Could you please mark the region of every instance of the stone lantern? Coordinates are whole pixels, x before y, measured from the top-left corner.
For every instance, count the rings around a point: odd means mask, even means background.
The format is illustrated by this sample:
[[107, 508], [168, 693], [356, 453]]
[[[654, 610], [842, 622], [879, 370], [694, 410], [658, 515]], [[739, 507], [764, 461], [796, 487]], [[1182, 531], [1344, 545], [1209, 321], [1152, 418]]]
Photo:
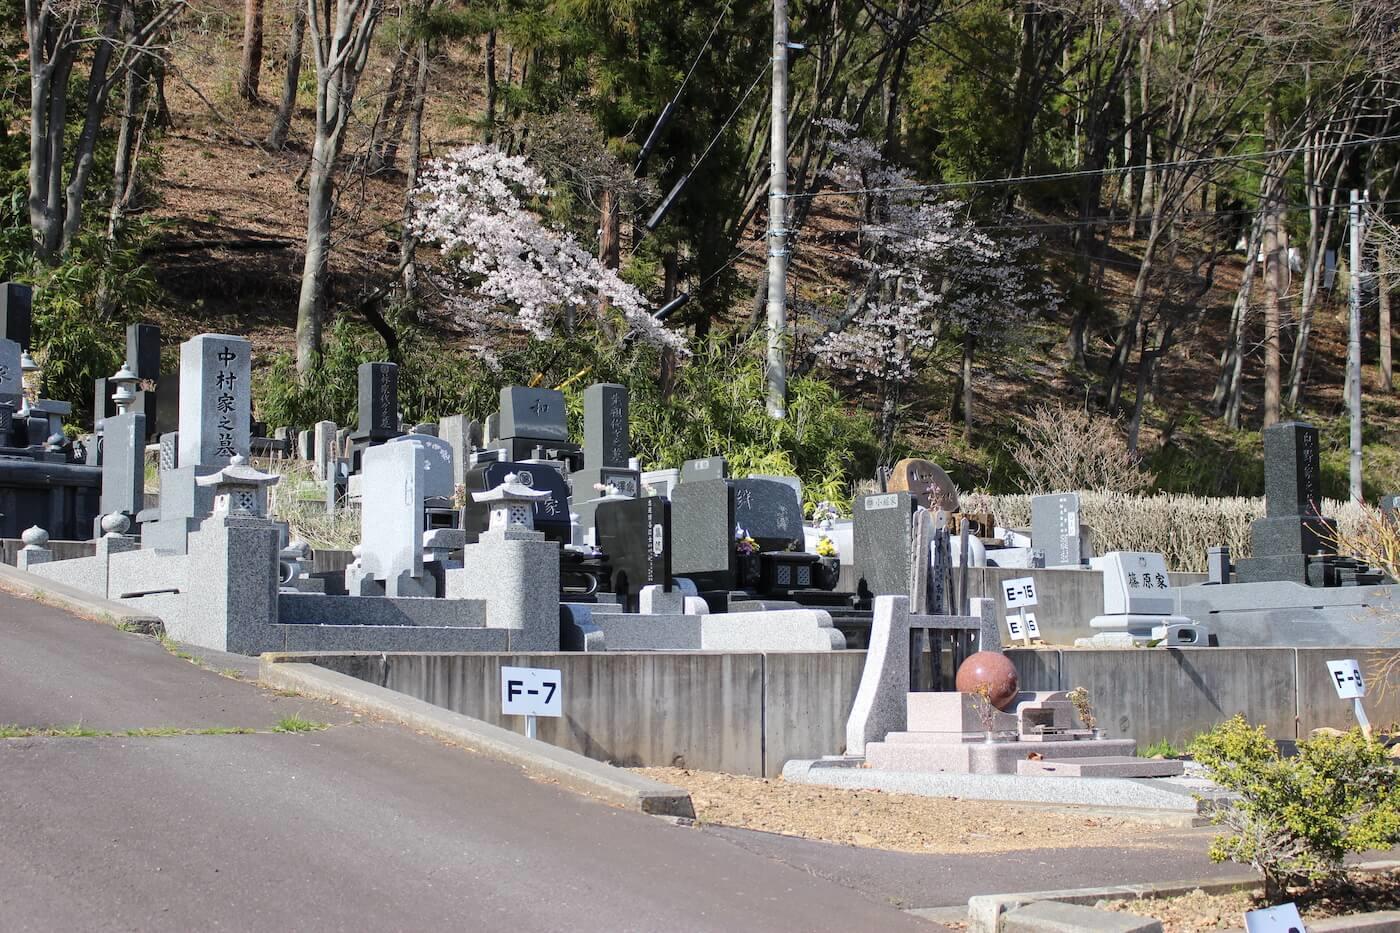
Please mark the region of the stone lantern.
[[42, 389], [42, 369], [26, 349], [21, 354], [21, 373], [22, 393], [26, 404], [33, 404], [38, 402]]
[[267, 489], [280, 481], [280, 475], [264, 473], [250, 466], [242, 455], [235, 455], [227, 466], [212, 474], [195, 478], [198, 485], [214, 487], [215, 495], [213, 510], [215, 517], [220, 515], [234, 519], [265, 519], [267, 515]]
[[550, 494], [547, 490], [537, 490], [519, 483], [515, 472], [505, 476], [502, 484], [488, 491], [472, 493], [474, 501], [488, 504], [488, 531], [533, 531], [533, 505], [538, 500], [548, 498]]
[[138, 377], [129, 369], [127, 365], [123, 364], [116, 374], [108, 379], [108, 383], [115, 387], [112, 397], [119, 414], [124, 415], [129, 411], [136, 398], [136, 386], [139, 382]]

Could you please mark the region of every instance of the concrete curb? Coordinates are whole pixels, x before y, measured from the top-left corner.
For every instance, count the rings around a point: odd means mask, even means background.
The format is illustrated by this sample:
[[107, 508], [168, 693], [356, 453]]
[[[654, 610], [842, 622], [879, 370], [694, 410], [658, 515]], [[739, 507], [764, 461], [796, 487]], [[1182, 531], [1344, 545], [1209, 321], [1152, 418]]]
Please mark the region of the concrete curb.
[[266, 686], [333, 701], [392, 720], [451, 743], [461, 745], [492, 758], [506, 761], [552, 780], [573, 791], [594, 796], [612, 804], [650, 814], [693, 819], [695, 815], [689, 792], [548, 744], [364, 681], [305, 663], [286, 663], [264, 655], [260, 661], [259, 681]]
[[155, 635], [164, 633], [163, 621], [156, 615], [136, 610], [124, 604], [95, 595], [58, 581], [26, 572], [5, 564], [0, 564], [0, 588], [16, 594], [62, 608], [80, 616], [142, 634]]

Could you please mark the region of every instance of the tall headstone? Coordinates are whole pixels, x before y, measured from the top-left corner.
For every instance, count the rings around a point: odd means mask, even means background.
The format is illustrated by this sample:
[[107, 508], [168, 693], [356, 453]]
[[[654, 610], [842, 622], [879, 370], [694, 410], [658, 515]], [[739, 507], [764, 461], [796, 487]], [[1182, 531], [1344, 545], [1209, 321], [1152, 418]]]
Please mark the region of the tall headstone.
[[160, 328], [156, 325], [138, 323], [128, 325], [126, 332], [126, 365], [139, 380], [157, 380], [161, 377], [160, 340]]
[[23, 394], [21, 362], [22, 349], [19, 343], [12, 339], [0, 338], [0, 402], [7, 402], [18, 407], [22, 400]]
[[423, 561], [424, 505], [426, 479], [424, 467], [427, 458], [423, 446], [413, 442], [383, 444], [365, 449], [363, 456], [363, 495], [361, 509], [361, 539], [359, 563], [365, 575], [383, 583], [387, 596], [409, 596], [432, 595], [420, 591], [423, 584]]
[[355, 435], [355, 439], [381, 442], [400, 433], [398, 410], [398, 365], [386, 362], [367, 362], [358, 367], [358, 430]]
[[250, 456], [251, 368], [251, 346], [247, 340], [233, 335], [201, 334], [181, 345], [179, 458], [181, 465], [209, 467], [228, 465], [233, 456]]
[[905, 492], [888, 492], [855, 497], [853, 504], [853, 573], [859, 595], [863, 598], [886, 595], [909, 596], [913, 577], [913, 516], [917, 505], [912, 494]]
[[103, 516], [118, 513], [126, 515], [134, 523], [135, 516], [144, 508], [144, 500], [146, 423], [144, 413], [130, 411], [124, 414], [113, 415], [105, 419], [102, 442], [102, 480], [100, 504], [100, 515], [94, 519], [93, 537], [101, 536], [100, 522]]
[[691, 578], [700, 591], [730, 591], [736, 588], [738, 568], [735, 537], [736, 517], [734, 494], [726, 480], [711, 480], [682, 482], [673, 489], [671, 498], [672, 540], [672, 572], [677, 576]]
[[[1315, 428], [1303, 422], [1283, 422], [1263, 430], [1266, 515], [1251, 525], [1252, 557], [1237, 561], [1236, 574], [1238, 582], [1285, 582], [1325, 584], [1326, 561], [1311, 560], [1335, 556], [1335, 523], [1321, 516], [1320, 463], [1318, 434]], [[1315, 565], [1316, 572], [1310, 575], [1310, 564]]]
[[0, 283], [0, 338], [14, 341], [23, 349], [28, 348], [31, 339], [32, 302], [33, 290], [29, 285], [12, 282]]
[[470, 455], [476, 447], [480, 446], [482, 439], [481, 424], [464, 415], [453, 415], [439, 419], [438, 435], [450, 445], [453, 456], [453, 469], [454, 485], [463, 485], [468, 468]]
[[334, 462], [337, 458], [336, 445], [336, 438], [337, 426], [335, 421], [318, 421], [314, 427], [313, 453], [315, 468], [315, 476], [317, 480], [323, 481], [332, 475]]
[[1080, 499], [1077, 493], [1032, 496], [1032, 546], [1045, 552], [1046, 567], [1080, 566], [1083, 544], [1081, 537], [1080, 508]]
[[630, 455], [628, 391], [624, 386], [613, 384], [593, 384], [584, 391], [584, 405], [585, 467], [589, 469], [614, 468], [628, 468]]
[[659, 586], [669, 591], [671, 586], [670, 502], [660, 497], [645, 497], [640, 499], [612, 500], [599, 505], [596, 514], [597, 543], [607, 556], [612, 576], [612, 591], [632, 601], [645, 586]]

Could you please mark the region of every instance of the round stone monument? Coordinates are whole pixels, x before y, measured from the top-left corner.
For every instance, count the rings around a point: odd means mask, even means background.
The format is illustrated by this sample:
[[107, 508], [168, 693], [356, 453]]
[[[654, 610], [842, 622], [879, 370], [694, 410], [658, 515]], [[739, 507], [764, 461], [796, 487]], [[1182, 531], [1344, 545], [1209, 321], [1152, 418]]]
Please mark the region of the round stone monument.
[[980, 686], [986, 684], [992, 705], [999, 710], [1005, 711], [1014, 701], [1018, 691], [1018, 675], [1013, 663], [1002, 653], [994, 651], [980, 651], [969, 656], [958, 669], [955, 680], [955, 690], [966, 693], [976, 692]]

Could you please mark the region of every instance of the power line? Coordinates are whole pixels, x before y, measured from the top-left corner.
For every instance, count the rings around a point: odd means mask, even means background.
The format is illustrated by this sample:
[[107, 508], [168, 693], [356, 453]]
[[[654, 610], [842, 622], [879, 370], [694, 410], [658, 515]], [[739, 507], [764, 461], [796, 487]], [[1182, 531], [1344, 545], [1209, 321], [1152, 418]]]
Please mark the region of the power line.
[[[1216, 163], [1233, 163], [1259, 160], [1276, 156], [1305, 152], [1315, 147], [1310, 145], [1250, 153], [1196, 158], [1169, 162], [1155, 162], [1148, 165], [1133, 165], [1114, 168], [1080, 170], [996, 179], [984, 179], [953, 183], [922, 184], [846, 189], [831, 189], [787, 195], [789, 199], [902, 192], [956, 190], [1074, 179], [1123, 173], [1153, 171], [1163, 168], [1191, 167]], [[1381, 137], [1373, 137], [1338, 143], [1329, 148], [1354, 148], [1400, 141], [1400, 133]]]

